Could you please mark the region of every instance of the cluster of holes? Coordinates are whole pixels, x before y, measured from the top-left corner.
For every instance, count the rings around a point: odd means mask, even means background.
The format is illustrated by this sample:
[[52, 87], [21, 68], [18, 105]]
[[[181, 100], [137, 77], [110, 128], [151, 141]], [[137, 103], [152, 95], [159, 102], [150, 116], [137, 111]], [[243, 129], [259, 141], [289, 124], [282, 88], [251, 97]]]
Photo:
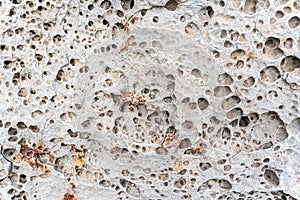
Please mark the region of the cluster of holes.
[[[236, 84], [241, 83], [244, 89], [252, 89], [260, 80], [265, 83], [273, 84], [282, 77], [282, 73], [295, 71], [300, 65], [300, 59], [295, 55], [286, 55], [282, 49], [291, 49], [295, 46], [293, 37], [286, 38], [283, 43], [279, 38], [270, 36], [263, 42], [257, 44], [257, 49], [261, 49], [264, 56], [271, 61], [279, 59], [279, 65], [272, 64], [262, 67], [258, 73], [258, 79], [252, 75], [243, 77], [239, 74], [237, 82], [229, 72], [220, 73], [217, 77], [217, 85], [212, 90], [213, 97], [209, 98], [204, 95], [196, 98], [186, 97], [180, 100], [182, 104], [187, 105], [190, 110], [206, 113], [208, 109], [214, 109], [213, 98], [219, 99], [221, 103], [220, 108], [226, 113], [226, 117], [229, 123], [225, 124], [216, 117], [211, 117], [208, 124], [202, 124], [203, 133], [198, 134], [205, 139], [215, 134], [225, 145], [236, 144], [242, 146], [238, 141], [247, 141], [245, 134], [252, 134], [243, 132], [269, 120], [277, 126], [275, 136], [264, 134], [265, 141], [253, 140], [248, 143], [252, 142], [262, 149], [269, 149], [277, 142], [284, 142], [288, 135], [278, 115], [273, 113], [262, 114], [254, 113], [245, 113], [242, 108], [245, 102], [243, 97], [236, 93]], [[147, 146], [142, 144], [146, 142], [156, 144], [155, 153], [160, 156], [169, 156], [169, 146], [176, 145], [180, 151], [189, 156], [200, 156], [208, 146], [205, 142], [197, 144], [190, 138], [186, 136], [175, 142], [180, 137], [168, 110], [147, 110], [147, 103], [153, 101], [159, 101], [164, 92], [161, 88], [152, 85], [141, 89], [135, 97], [121, 93], [114, 93], [99, 91], [94, 94], [93, 104], [99, 112], [99, 118], [113, 120], [112, 127], [105, 126], [105, 122], [98, 122], [97, 127], [100, 131], [105, 130], [119, 136], [128, 134], [128, 127], [136, 127], [136, 132], [132, 133], [131, 137], [139, 141], [127, 148], [115, 146], [110, 149], [110, 155], [114, 161], [126, 156], [133, 160], [132, 155], [136, 156], [148, 151]], [[133, 0], [120, 0], [121, 10], [114, 11], [112, 2], [105, 0], [99, 2], [99, 7], [104, 10], [106, 14], [99, 14], [98, 19], [102, 27], [111, 28], [113, 37], [120, 33], [127, 30], [129, 25], [123, 21], [135, 7], [137, 3]], [[113, 187], [118, 192], [123, 191], [134, 197], [140, 198], [142, 192], [134, 180], [134, 175], [127, 170], [120, 172], [125, 178], [116, 183], [108, 177], [104, 178], [103, 174], [97, 175], [100, 187]], [[171, 184], [169, 172], [173, 169], [162, 171], [159, 175], [149, 172], [149, 179], [159, 179], [165, 187], [175, 186], [175, 194], [184, 191], [187, 184], [197, 182], [193, 177], [190, 181], [184, 175], [192, 172], [184, 168], [178, 172], [179, 176]], [[75, 70], [82, 74], [87, 74], [91, 71], [89, 66], [82, 66], [78, 58], [70, 58], [68, 66], [58, 69], [55, 78], [58, 83], [64, 83], [67, 89], [74, 87], [68, 84], [71, 80], [70, 73]], [[4, 124], [0, 119], [0, 128], [4, 125], [8, 132], [10, 142], [17, 142], [21, 136], [27, 129], [32, 134], [37, 134], [41, 132], [39, 125], [19, 122], [14, 126]], [[31, 79], [32, 74], [21, 72], [25, 65], [21, 60], [16, 61], [4, 60], [4, 68], [13, 72], [12, 84], [17, 86], [21, 80]], [[237, 44], [246, 40], [246, 34], [237, 31], [224, 29], [220, 31], [220, 38], [224, 40], [223, 46], [227, 49], [231, 48]], [[229, 57], [234, 62], [231, 66], [242, 69], [252, 57], [251, 52], [240, 47], [230, 51]], [[67, 133], [72, 139], [89, 140], [93, 134], [87, 130], [93, 127], [92, 119], [85, 119], [79, 124], [84, 131], [68, 129]], [[205, 188], [210, 188], [213, 183], [223, 190], [232, 190], [233, 182], [229, 179], [222, 178], [208, 181], [199, 186], [198, 192]], [[224, 171], [231, 171], [231, 167], [225, 158], [219, 160], [215, 163], [208, 161], [199, 161], [199, 170], [203, 172], [211, 170], [217, 165], [222, 166]], [[57, 48], [65, 44], [66, 36], [71, 32], [73, 25], [65, 19], [64, 22], [68, 28], [60, 33], [55, 33], [51, 41]], [[262, 171], [264, 180], [270, 185], [275, 187], [279, 185], [279, 174], [275, 169], [267, 168]], [[248, 15], [256, 14], [260, 2], [255, 0], [245, 0], [240, 9]], [[28, 45], [31, 50], [36, 50], [44, 37], [36, 29], [29, 32], [31, 40]], [[214, 9], [209, 5], [200, 10], [198, 14], [203, 25], [207, 26], [209, 19], [214, 16]], [[17, 95], [23, 100], [37, 95], [35, 89], [21, 85], [18, 89]], [[49, 101], [59, 107], [65, 102], [67, 97], [56, 96], [40, 98], [40, 105], [45, 105]], [[109, 67], [105, 69], [107, 76], [103, 83], [103, 88], [108, 89], [115, 87], [118, 81], [113, 79], [112, 71]], [[192, 21], [187, 21], [184, 28], [185, 33], [190, 34], [199, 33], [200, 28], [198, 22]], [[133, 113], [129, 121], [110, 108], [96, 107], [110, 100], [123, 115]], [[197, 126], [194, 120], [185, 119], [178, 125], [188, 132], [194, 130]], [[80, 11], [79, 15], [87, 18], [86, 30], [91, 30], [99, 24], [90, 15]], [[16, 149], [8, 148], [3, 151], [4, 158], [12, 162], [17, 162]], [[70, 159], [66, 157], [60, 157], [55, 162], [54, 169], [61, 172], [65, 169], [65, 164]], [[62, 121], [72, 120], [77, 116], [76, 112], [70, 111], [63, 111], [58, 114]], [[88, 38], [81, 38], [79, 31], [75, 31], [76, 42], [85, 44], [84, 48], [90, 48], [89, 44], [95, 40]], [[162, 7], [172, 12], [180, 7], [179, 1], [169, 0]], [[299, 17], [293, 16], [288, 19], [288, 25], [290, 29], [297, 30], [300, 23]], [[281, 10], [277, 10], [274, 15], [278, 20], [289, 15], [289, 7], [285, 7]], [[4, 33], [9, 37], [17, 36], [23, 33], [24, 29], [18, 28], [14, 30], [8, 30]], [[175, 95], [171, 94], [162, 98], [163, 103], [170, 105], [177, 101]], [[35, 121], [47, 112], [41, 109], [37, 109], [31, 112], [31, 116]], [[176, 79], [170, 73], [167, 78], [171, 80], [167, 86], [167, 91], [174, 91]], [[13, 47], [3, 44], [0, 48], [3, 52], [12, 49], [25, 49], [26, 45], [20, 45]], [[46, 55], [37, 51], [34, 55], [34, 59], [39, 63], [46, 61]], [[23, 174], [19, 176], [13, 173], [11, 179], [18, 180], [22, 184], [27, 183], [27, 177]], [[115, 44], [99, 48], [102, 53], [107, 53], [119, 47]], [[199, 69], [195, 68], [189, 72], [197, 80], [203, 78]], [[55, 25], [53, 22], [45, 22], [42, 26], [45, 31], [52, 31]], [[20, 195], [26, 200], [27, 192], [10, 189], [9, 194]], [[43, 12], [53, 5], [48, 2], [44, 5], [37, 6], [37, 11]], [[87, 9], [92, 12], [96, 9], [96, 5], [87, 2]], [[268, 90], [269, 98], [279, 96], [275, 90]], [[84, 170], [82, 166], [76, 166], [76, 174], [81, 176]], [[114, 13], [118, 16], [118, 20], [114, 21], [105, 17]], [[153, 23], [160, 23], [160, 16], [154, 15], [152, 19]], [[33, 13], [25, 13], [21, 17], [29, 19]], [[24, 3], [31, 8], [36, 7], [35, 3], [28, 2]], [[227, 1], [218, 1], [219, 6], [225, 7]], [[296, 0], [293, 4], [293, 9], [300, 10]], [[83, 105], [77, 103], [75, 106], [79, 111]], [[216, 58], [220, 57], [220, 53], [216, 50], [214, 54]], [[153, 41], [152, 46], [160, 46], [159, 42]], [[142, 16], [146, 15], [147, 9], [140, 12]], [[186, 18], [182, 15], [180, 21], [185, 22]], [[9, 15], [16, 15], [13, 8]], [[19, 4], [22, 2], [15, 0], [12, 4]], [[257, 100], [262, 100], [264, 97], [258, 95]], [[44, 72], [46, 76], [50, 74], [50, 70]], [[145, 132], [141, 131], [144, 127], [149, 130]], [[253, 167], [261, 166], [254, 162]], [[140, 180], [145, 180], [145, 176], [141, 176]], [[286, 3], [280, 4], [277, 0], [278, 7]], [[140, 43], [140, 47], [148, 45]], [[279, 125], [271, 120], [279, 121]], [[275, 140], [269, 141], [272, 136]], [[51, 52], [48, 57], [53, 57]], [[223, 195], [220, 199], [227, 198]], [[152, 128], [150, 124], [156, 124]], [[182, 165], [187, 166], [188, 162]], [[150, 135], [151, 139], [147, 140]], [[51, 119], [51, 123], [55, 122]]]

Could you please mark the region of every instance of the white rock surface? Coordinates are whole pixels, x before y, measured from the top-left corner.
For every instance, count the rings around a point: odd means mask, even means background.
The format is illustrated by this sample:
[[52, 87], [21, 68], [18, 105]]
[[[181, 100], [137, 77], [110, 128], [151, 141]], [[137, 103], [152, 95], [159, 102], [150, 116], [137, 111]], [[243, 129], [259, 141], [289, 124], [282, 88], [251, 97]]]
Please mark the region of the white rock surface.
[[300, 109], [299, 105], [300, 91], [300, 0], [294, 0], [123, 0], [41, 0], [37, 1], [9, 0], [0, 1], [1, 22], [0, 57], [0, 92], [2, 105], [0, 119], [0, 199], [60, 199], [69, 200], [79, 199], [283, 199], [300, 199]]

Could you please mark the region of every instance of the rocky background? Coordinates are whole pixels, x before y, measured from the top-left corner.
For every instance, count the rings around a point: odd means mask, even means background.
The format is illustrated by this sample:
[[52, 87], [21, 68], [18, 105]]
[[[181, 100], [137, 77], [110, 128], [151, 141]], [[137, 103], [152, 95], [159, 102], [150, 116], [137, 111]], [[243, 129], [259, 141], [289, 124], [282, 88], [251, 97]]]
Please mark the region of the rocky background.
[[29, 200], [62, 199], [66, 200], [131, 199], [248, 199], [289, 200], [300, 199], [300, 58], [300, 0], [85, 0], [1, 0], [0, 5], [0, 95], [1, 99], [0, 126], [0, 199]]

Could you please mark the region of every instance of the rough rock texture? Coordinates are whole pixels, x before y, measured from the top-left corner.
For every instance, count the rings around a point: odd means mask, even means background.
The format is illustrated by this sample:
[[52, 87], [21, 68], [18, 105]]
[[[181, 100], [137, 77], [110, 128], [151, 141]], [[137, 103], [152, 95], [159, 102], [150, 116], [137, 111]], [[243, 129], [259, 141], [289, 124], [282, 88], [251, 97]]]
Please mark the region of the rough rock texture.
[[0, 65], [0, 93], [1, 97], [0, 132], [0, 199], [60, 199], [69, 200], [79, 199], [209, 199], [300, 199], [300, 40], [300, 0], [294, 0], [115, 0], [0, 0]]

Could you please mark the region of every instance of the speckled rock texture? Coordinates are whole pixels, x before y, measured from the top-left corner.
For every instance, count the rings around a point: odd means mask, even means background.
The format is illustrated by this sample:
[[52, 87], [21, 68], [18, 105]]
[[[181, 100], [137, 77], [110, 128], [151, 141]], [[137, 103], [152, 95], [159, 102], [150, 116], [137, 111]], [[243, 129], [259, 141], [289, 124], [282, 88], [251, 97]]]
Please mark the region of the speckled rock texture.
[[0, 200], [67, 200], [156, 199], [169, 200], [184, 199], [207, 200], [211, 199], [226, 200], [293, 200], [300, 199], [300, 0], [71, 0], [1, 0], [0, 5], [0, 105]]

